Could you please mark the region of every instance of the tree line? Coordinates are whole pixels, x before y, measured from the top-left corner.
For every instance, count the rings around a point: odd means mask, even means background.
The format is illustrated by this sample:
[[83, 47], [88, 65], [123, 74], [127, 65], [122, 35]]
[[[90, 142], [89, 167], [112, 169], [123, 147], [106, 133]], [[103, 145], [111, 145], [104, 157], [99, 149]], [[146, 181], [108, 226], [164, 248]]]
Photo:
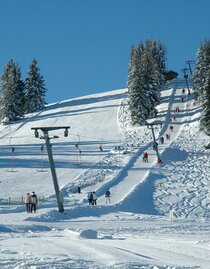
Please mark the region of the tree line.
[[166, 54], [166, 50], [164, 44], [158, 41], [153, 40], [147, 40], [144, 45], [141, 41], [135, 49], [132, 45], [130, 56], [130, 59], [128, 71], [128, 86], [129, 108], [131, 115], [131, 119], [133, 126], [134, 124], [145, 125], [147, 118], [152, 118], [156, 115], [156, 111], [155, 107], [160, 103], [160, 91], [161, 87], [165, 82], [165, 75], [164, 75], [166, 66], [165, 62]]
[[40, 69], [38, 66], [37, 62], [34, 58], [28, 70], [27, 78], [24, 81], [21, 76], [21, 70], [20, 66], [11, 59], [4, 67], [3, 73], [1, 77], [0, 96], [0, 118], [3, 123], [8, 124], [12, 123], [16, 120], [24, 117], [24, 114], [36, 112], [44, 109], [46, 104], [45, 99], [46, 91], [44, 79], [40, 73]]
[[194, 77], [194, 95], [196, 102], [200, 104], [202, 108], [202, 112], [200, 124], [201, 125], [201, 129], [208, 135], [210, 135], [210, 40], [207, 40], [203, 43], [202, 43], [197, 53], [197, 60], [195, 68]]

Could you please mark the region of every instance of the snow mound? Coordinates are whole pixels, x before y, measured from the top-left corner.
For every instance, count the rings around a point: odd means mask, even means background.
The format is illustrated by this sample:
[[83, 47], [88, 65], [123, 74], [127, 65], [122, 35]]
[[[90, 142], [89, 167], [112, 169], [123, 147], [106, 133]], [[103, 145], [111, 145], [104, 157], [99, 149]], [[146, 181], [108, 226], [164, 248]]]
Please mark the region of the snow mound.
[[87, 239], [96, 239], [98, 238], [97, 233], [97, 231], [90, 229], [85, 229], [87, 230], [82, 230], [79, 235], [80, 238]]

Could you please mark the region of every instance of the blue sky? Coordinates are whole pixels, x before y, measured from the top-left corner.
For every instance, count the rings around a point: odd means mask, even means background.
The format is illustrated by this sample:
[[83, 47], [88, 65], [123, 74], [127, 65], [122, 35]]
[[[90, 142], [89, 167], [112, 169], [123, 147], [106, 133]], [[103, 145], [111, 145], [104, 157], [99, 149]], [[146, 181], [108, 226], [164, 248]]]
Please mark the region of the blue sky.
[[131, 45], [136, 46], [139, 41], [144, 41], [149, 38], [153, 38], [164, 43], [167, 49], [168, 69], [172, 69], [181, 74], [181, 69], [185, 67], [185, 60], [196, 60], [196, 53], [201, 43], [206, 39], [210, 39], [210, 0], [205, 0], [0, 0], [0, 69], [2, 74], [4, 65], [12, 59], [22, 67], [22, 77], [25, 78], [32, 58], [36, 58], [48, 90], [46, 99], [48, 103], [100, 92], [126, 87], [128, 63]]

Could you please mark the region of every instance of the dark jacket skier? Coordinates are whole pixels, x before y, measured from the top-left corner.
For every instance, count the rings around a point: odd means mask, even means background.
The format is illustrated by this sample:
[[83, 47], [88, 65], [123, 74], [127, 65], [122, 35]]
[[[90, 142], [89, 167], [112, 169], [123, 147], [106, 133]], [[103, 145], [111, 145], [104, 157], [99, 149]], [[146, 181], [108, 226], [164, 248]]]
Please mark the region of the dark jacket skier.
[[92, 205], [93, 203], [93, 193], [91, 192], [89, 193], [88, 194], [88, 199], [89, 205]]
[[105, 194], [106, 202], [107, 204], [107, 202], [111, 203], [110, 197], [111, 193], [109, 189], [107, 189]]
[[93, 196], [93, 203], [91, 204], [96, 205], [97, 203], [97, 197], [95, 192], [94, 190], [92, 194]]
[[31, 214], [34, 210], [34, 213], [36, 213], [36, 206], [38, 202], [38, 199], [36, 194], [34, 193], [36, 192], [32, 192], [31, 199], [30, 197], [31, 209]]

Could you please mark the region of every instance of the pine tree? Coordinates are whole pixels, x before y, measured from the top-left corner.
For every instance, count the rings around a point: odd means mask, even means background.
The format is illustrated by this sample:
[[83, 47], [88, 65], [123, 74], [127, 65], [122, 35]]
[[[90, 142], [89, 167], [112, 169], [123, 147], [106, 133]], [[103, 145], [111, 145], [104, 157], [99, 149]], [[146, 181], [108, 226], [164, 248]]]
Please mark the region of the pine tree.
[[26, 89], [25, 100], [25, 109], [26, 113], [30, 113], [42, 110], [45, 108], [45, 103], [46, 105], [45, 98], [46, 90], [43, 77], [40, 73], [40, 69], [37, 65], [37, 61], [33, 58], [31, 65], [29, 66], [28, 77], [27, 77], [25, 85]]
[[197, 58], [197, 63], [195, 68], [194, 81], [194, 96], [195, 100], [199, 103], [201, 103], [203, 102], [204, 94], [204, 86], [206, 78], [206, 74], [207, 70], [206, 66], [205, 53], [203, 45], [200, 45], [202, 46], [198, 49]]
[[148, 110], [149, 100], [146, 92], [143, 87], [142, 65], [141, 63], [143, 58], [143, 54], [144, 48], [142, 43], [140, 43], [137, 49], [132, 48], [131, 54], [131, 58], [129, 66], [128, 85], [129, 103], [129, 107], [131, 114], [132, 125], [133, 124], [137, 124], [144, 125], [148, 115]]
[[160, 86], [163, 84], [164, 80], [163, 72], [165, 71], [164, 67], [163, 54], [164, 50], [162, 45], [158, 42], [158, 47], [154, 40], [147, 40], [145, 46], [140, 42], [136, 50], [132, 46], [131, 55], [131, 59], [129, 64], [128, 79], [129, 108], [131, 113], [132, 123], [141, 125], [145, 124], [147, 119], [155, 116], [156, 112], [155, 106], [160, 104]]
[[23, 108], [24, 96], [24, 85], [21, 79], [21, 73], [20, 68], [18, 64], [15, 64], [13, 60], [11, 60], [5, 65], [3, 74], [1, 78], [2, 82], [1, 89], [1, 118], [4, 119], [4, 123], [9, 123], [16, 120], [21, 117], [23, 117], [24, 112]]
[[154, 60], [156, 64], [157, 65], [153, 66], [156, 72], [156, 83], [160, 86], [164, 84], [165, 82], [165, 75], [164, 77], [165, 69], [165, 49], [164, 45], [160, 42], [158, 41], [157, 43], [156, 41], [152, 39], [153, 40], [147, 40], [146, 43], [146, 49], [149, 53], [149, 54]]
[[129, 107], [131, 115], [132, 124], [134, 124], [138, 123], [139, 120], [138, 115], [138, 101], [139, 81], [139, 66], [138, 61], [137, 54], [136, 50], [132, 46], [130, 57], [129, 69], [128, 74], [128, 87], [129, 103]]
[[160, 42], [158, 42], [157, 47], [157, 61], [159, 72], [159, 85], [164, 85], [165, 81], [166, 81], [165, 79], [165, 75], [164, 75], [166, 71], [166, 50], [164, 44], [163, 44]]
[[205, 82], [204, 89], [204, 101], [202, 105], [202, 112], [201, 125], [203, 128], [205, 132], [209, 137], [210, 135], [210, 67], [207, 74], [206, 84]]
[[210, 41], [205, 41], [205, 43], [203, 44], [200, 45], [202, 46], [198, 49], [197, 58], [197, 62], [195, 70], [194, 79], [194, 96], [196, 101], [201, 104], [204, 102], [204, 89], [207, 77], [208, 77], [208, 71], [210, 67]]
[[[160, 79], [161, 75], [160, 74], [159, 64], [160, 64], [157, 58], [159, 58], [155, 45], [157, 44], [153, 41], [147, 41], [146, 44], [144, 55], [145, 75], [145, 88], [148, 89], [149, 93], [149, 97], [151, 105], [151, 106], [150, 110], [155, 111], [155, 106], [159, 104], [160, 104], [160, 88], [161, 84]], [[150, 116], [154, 116], [154, 114], [150, 112]]]

